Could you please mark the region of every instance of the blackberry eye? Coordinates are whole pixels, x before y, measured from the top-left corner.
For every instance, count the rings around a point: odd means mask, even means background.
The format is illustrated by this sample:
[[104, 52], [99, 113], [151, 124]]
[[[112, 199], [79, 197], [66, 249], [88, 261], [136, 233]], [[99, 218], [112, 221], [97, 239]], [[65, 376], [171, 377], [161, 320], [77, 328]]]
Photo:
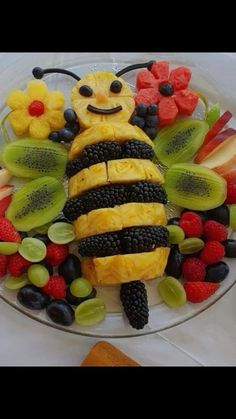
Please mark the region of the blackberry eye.
[[84, 85], [79, 88], [79, 93], [84, 96], [87, 97], [88, 97], [92, 96], [93, 92], [93, 90], [88, 85]]
[[122, 88], [122, 83], [118, 80], [114, 80], [111, 84], [110, 88], [111, 92], [116, 93], [120, 93], [120, 92]]

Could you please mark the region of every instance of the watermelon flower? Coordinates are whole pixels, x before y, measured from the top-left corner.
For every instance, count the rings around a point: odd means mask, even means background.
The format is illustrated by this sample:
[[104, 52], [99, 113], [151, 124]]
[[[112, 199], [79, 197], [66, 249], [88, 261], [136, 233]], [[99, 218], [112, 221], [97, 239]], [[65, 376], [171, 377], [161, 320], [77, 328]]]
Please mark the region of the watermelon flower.
[[58, 130], [62, 128], [65, 122], [62, 109], [65, 101], [64, 96], [60, 91], [53, 91], [49, 92], [46, 83], [40, 80], [32, 80], [27, 82], [27, 88], [26, 92], [16, 89], [12, 90], [9, 94], [6, 100], [7, 105], [13, 110], [9, 115], [9, 122], [16, 135], [28, 134], [34, 138], [47, 138], [51, 130]]
[[191, 115], [196, 107], [198, 100], [198, 95], [188, 89], [188, 85], [191, 78], [191, 72], [188, 68], [183, 66], [176, 68], [169, 72], [169, 63], [165, 61], [154, 62], [150, 70], [143, 70], [137, 73], [136, 84], [138, 92], [135, 97], [136, 104], [141, 103], [148, 105], [153, 103], [158, 104], [158, 109], [159, 125], [162, 126], [168, 125], [174, 122], [178, 115]]

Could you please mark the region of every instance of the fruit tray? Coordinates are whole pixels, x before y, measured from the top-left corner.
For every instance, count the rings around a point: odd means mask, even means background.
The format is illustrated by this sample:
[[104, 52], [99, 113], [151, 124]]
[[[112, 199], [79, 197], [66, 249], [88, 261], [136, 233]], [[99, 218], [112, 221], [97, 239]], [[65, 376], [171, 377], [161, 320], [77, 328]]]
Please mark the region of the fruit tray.
[[[0, 282], [0, 298], [25, 315], [48, 326], [53, 327], [71, 333], [82, 335], [98, 337], [129, 337], [150, 334], [167, 329], [186, 321], [204, 311], [221, 298], [236, 282], [235, 272], [236, 264], [236, 258], [223, 258], [229, 268], [227, 278], [220, 283], [220, 287], [208, 298], [196, 304], [188, 302], [177, 308], [171, 308], [164, 303], [165, 295], [156, 289], [162, 278], [145, 281], [148, 299], [149, 311], [149, 321], [143, 328], [138, 330], [131, 327], [123, 311], [120, 299], [120, 285], [110, 286], [95, 286], [97, 293], [96, 297], [101, 299], [104, 303], [106, 308], [106, 315], [104, 319], [96, 324], [87, 326], [78, 324], [74, 322], [68, 326], [53, 322], [48, 316], [45, 310], [31, 310], [21, 304], [17, 298], [18, 290], [7, 289], [4, 285], [4, 278]], [[194, 61], [194, 53], [184, 57], [174, 54], [146, 54], [145, 59], [137, 58], [131, 54], [125, 61], [110, 62], [102, 55], [96, 55], [96, 61], [93, 61], [93, 56], [75, 59], [73, 64], [68, 60], [62, 67], [82, 77], [92, 72], [105, 71], [116, 73], [129, 65], [151, 60], [168, 60], [170, 64], [170, 70], [182, 66], [186, 66], [191, 70], [192, 74], [190, 85], [192, 91], [200, 92], [198, 102], [190, 118], [197, 120], [202, 120], [206, 111], [205, 98], [207, 97], [209, 107], [220, 101], [221, 114], [230, 109], [233, 114], [232, 104], [228, 104], [220, 87], [213, 82], [210, 74], [204, 69], [199, 68]], [[50, 91], [59, 90], [63, 93], [66, 99], [64, 109], [71, 108], [70, 93], [76, 82], [64, 74], [46, 74], [43, 78]], [[165, 155], [166, 150], [161, 149], [156, 147], [158, 160], [154, 162], [158, 165], [161, 174], [165, 175], [169, 157]], [[121, 76], [131, 90], [135, 93], [135, 79], [139, 70], [137, 69]], [[169, 201], [166, 206], [167, 219], [180, 216], [181, 208]], [[24, 187], [25, 180], [15, 176], [10, 183], [17, 188]], [[233, 116], [225, 128], [229, 129], [236, 128], [236, 122]], [[70, 243], [70, 253], [77, 255], [77, 243]], [[10, 110], [4, 104], [0, 117], [4, 118]], [[10, 137], [15, 137], [7, 120], [5, 126]], [[234, 239], [234, 231], [229, 228], [227, 234], [227, 238]], [[24, 88], [25, 84], [20, 85], [15, 77], [14, 84], [10, 88], [20, 87]], [[64, 179], [62, 184], [66, 194], [68, 193], [68, 182]], [[4, 135], [1, 135], [2, 149], [5, 145], [3, 139]], [[175, 163], [179, 163], [179, 155], [177, 154]], [[151, 130], [148, 137], [153, 140]], [[177, 202], [182, 208], [186, 206]], [[160, 137], [165, 130], [161, 129]], [[165, 181], [168, 185], [168, 175]], [[21, 256], [25, 255], [22, 249]], [[190, 162], [191, 158], [184, 160]], [[94, 181], [96, 187], [96, 175]], [[32, 184], [32, 188], [38, 187]], [[196, 136], [194, 142], [198, 141]], [[169, 190], [170, 197], [172, 192]], [[18, 141], [27, 141], [23, 139]], [[12, 150], [17, 153], [16, 149]]]

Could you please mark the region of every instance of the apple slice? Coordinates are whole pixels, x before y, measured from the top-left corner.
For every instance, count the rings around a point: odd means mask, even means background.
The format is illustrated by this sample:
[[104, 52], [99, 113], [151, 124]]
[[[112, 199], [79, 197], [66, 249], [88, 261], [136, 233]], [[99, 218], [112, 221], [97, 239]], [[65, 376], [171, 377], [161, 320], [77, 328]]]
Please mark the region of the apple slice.
[[235, 182], [236, 184], [236, 168], [234, 169], [231, 168], [231, 170], [225, 172], [221, 175], [226, 179], [227, 182]]
[[194, 160], [194, 162], [198, 164], [200, 163], [211, 155], [217, 148], [222, 142], [226, 140], [230, 137], [236, 134], [236, 130], [232, 128], [229, 128], [216, 136], [205, 145], [200, 148]]
[[0, 189], [3, 185], [4, 187], [9, 181], [12, 177], [12, 176], [8, 170], [4, 168], [0, 170]]
[[0, 203], [1, 201], [2, 200], [8, 196], [12, 194], [14, 187], [13, 185], [6, 185], [0, 188]]
[[206, 144], [220, 132], [229, 121], [232, 117], [232, 113], [230, 111], [226, 111], [213, 125], [206, 135], [205, 140], [204, 138], [203, 146]]
[[203, 161], [202, 165], [211, 169], [212, 169], [221, 175], [222, 174], [228, 171], [233, 167], [236, 162], [236, 135], [233, 135], [224, 141]]

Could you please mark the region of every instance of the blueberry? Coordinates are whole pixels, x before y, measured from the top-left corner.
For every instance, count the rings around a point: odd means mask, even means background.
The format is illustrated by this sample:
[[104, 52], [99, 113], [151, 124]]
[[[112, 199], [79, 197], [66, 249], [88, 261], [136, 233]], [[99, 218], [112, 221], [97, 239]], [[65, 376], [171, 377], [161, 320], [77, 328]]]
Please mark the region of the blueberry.
[[50, 297], [46, 294], [45, 294], [37, 287], [33, 285], [27, 285], [22, 288], [18, 291], [17, 297], [18, 301], [24, 306], [30, 309], [39, 310], [44, 308], [48, 305], [50, 301]]
[[172, 276], [176, 278], [179, 278], [181, 275], [182, 269], [182, 264], [185, 258], [184, 255], [181, 254], [178, 249], [178, 246], [172, 246], [169, 255], [167, 265], [165, 271], [168, 276]]
[[75, 136], [73, 132], [67, 128], [63, 128], [59, 131], [59, 135], [60, 141], [69, 142], [71, 142], [74, 138]]
[[87, 85], [84, 85], [79, 88], [79, 93], [83, 96], [88, 97], [92, 96], [93, 92], [92, 88], [91, 87]]
[[145, 124], [144, 118], [140, 117], [142, 116], [135, 115], [132, 119], [132, 124], [135, 125], [136, 125], [142, 129], [144, 128]]
[[66, 302], [63, 300], [54, 300], [48, 305], [46, 310], [47, 314], [51, 320], [55, 323], [65, 326], [70, 326], [73, 322], [75, 317], [74, 315], [74, 311], [70, 305]]
[[158, 117], [155, 115], [147, 115], [145, 119], [146, 126], [152, 128], [156, 128], [159, 121], [158, 122]]
[[69, 108], [65, 110], [64, 113], [64, 117], [67, 122], [75, 122], [77, 118], [76, 114], [73, 109]]
[[141, 103], [139, 104], [138, 104], [136, 108], [136, 112], [138, 116], [143, 117], [146, 115], [147, 111], [147, 106]]
[[56, 142], [60, 142], [59, 132], [57, 131], [52, 131], [51, 133], [50, 131], [49, 137], [48, 135], [49, 140]]
[[77, 297], [73, 295], [70, 291], [70, 290], [69, 286], [66, 293], [66, 298], [67, 302], [71, 304], [72, 305], [77, 306], [83, 302], [84, 301], [89, 299], [94, 298], [96, 297], [97, 291], [93, 288], [91, 292], [88, 296], [84, 297]]
[[148, 106], [147, 111], [148, 115], [156, 115], [158, 110], [158, 105], [154, 104], [152, 104]]
[[51, 242], [47, 235], [45, 234], [37, 234], [32, 237], [35, 238], [43, 242], [46, 246]]
[[178, 227], [180, 219], [179, 217], [174, 217], [170, 219], [169, 218], [167, 225], [177, 225]]
[[229, 225], [229, 210], [227, 206], [228, 205], [222, 205], [214, 209], [210, 210], [207, 211], [207, 215], [209, 220], [214, 220], [223, 224], [227, 226]]
[[173, 95], [174, 91], [174, 89], [171, 83], [163, 83], [159, 88], [160, 93], [165, 96], [169, 96]]
[[115, 80], [111, 83], [110, 87], [110, 91], [114, 93], [120, 93], [122, 88], [122, 84], [119, 80]]
[[224, 262], [223, 261], [207, 266], [206, 269], [206, 273], [205, 282], [211, 282], [218, 283], [224, 280], [227, 276], [229, 272], [229, 266]]
[[223, 246], [224, 244], [225, 250], [225, 256], [229, 258], [236, 258], [236, 240], [230, 239], [228, 239], [222, 242]]
[[157, 134], [157, 130], [156, 128], [148, 127], [145, 126], [144, 130], [145, 132], [151, 140], [154, 140]]
[[65, 128], [69, 129], [70, 130], [76, 135], [78, 134], [80, 130], [80, 126], [79, 122], [68, 122], [65, 124]]
[[43, 69], [39, 67], [35, 67], [32, 71], [33, 76], [37, 79], [42, 79], [44, 75], [44, 71]]
[[67, 284], [69, 284], [75, 279], [80, 277], [81, 275], [81, 269], [80, 262], [79, 258], [75, 255], [73, 254], [69, 254], [63, 262], [59, 265], [58, 270], [59, 275], [63, 276]]
[[22, 240], [27, 237], [28, 237], [28, 236], [27, 232], [19, 232], [21, 239]]

